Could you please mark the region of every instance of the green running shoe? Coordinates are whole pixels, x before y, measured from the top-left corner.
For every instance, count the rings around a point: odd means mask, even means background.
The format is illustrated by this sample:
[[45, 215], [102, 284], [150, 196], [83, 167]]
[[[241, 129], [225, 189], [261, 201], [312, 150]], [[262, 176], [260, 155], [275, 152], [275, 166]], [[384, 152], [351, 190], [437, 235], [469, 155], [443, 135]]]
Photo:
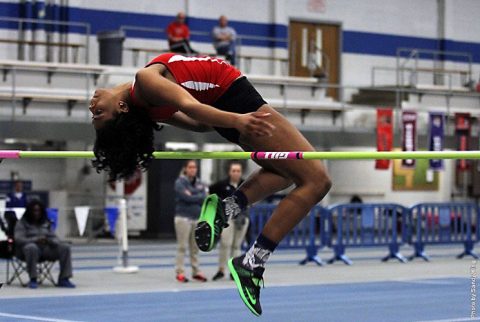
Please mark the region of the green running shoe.
[[253, 269], [253, 270], [247, 267], [243, 264], [244, 255], [239, 257], [233, 258], [228, 261], [228, 266], [236, 285], [241, 298], [247, 307], [254, 315], [259, 316], [263, 313], [260, 304], [260, 283], [263, 287], [263, 277], [264, 267], [258, 267]]
[[223, 228], [227, 226], [223, 203], [216, 194], [212, 194], [205, 199], [202, 206], [200, 217], [195, 229], [195, 241], [200, 250], [207, 252], [212, 250], [218, 242]]

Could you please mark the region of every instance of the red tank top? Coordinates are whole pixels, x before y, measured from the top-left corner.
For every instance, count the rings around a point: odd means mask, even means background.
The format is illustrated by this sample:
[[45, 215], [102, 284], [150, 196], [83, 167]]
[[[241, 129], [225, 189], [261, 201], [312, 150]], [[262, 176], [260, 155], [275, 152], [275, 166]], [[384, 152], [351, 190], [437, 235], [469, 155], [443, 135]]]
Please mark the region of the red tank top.
[[[176, 82], [190, 93], [195, 98], [200, 102], [206, 104], [211, 105], [222, 96], [229, 87], [237, 78], [241, 76], [241, 72], [223, 60], [207, 56], [203, 57], [188, 57], [173, 53], [166, 53], [155, 58], [146, 65], [146, 67], [159, 63], [165, 65], [174, 78]], [[153, 120], [158, 121], [165, 120], [172, 116], [177, 110], [176, 108], [167, 106], [149, 107], [149, 114]], [[133, 82], [130, 94], [133, 101], [135, 101], [133, 95], [134, 84]]]

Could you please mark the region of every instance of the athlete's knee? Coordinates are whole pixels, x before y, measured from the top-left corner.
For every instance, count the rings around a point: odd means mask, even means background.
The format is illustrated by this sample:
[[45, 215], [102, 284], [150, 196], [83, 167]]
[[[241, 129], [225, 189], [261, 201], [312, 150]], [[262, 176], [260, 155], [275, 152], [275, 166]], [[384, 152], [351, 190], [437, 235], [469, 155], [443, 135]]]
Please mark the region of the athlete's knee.
[[332, 182], [327, 172], [323, 169], [320, 169], [313, 174], [314, 175], [309, 176], [306, 185], [310, 187], [313, 196], [319, 201], [326, 195], [331, 188]]

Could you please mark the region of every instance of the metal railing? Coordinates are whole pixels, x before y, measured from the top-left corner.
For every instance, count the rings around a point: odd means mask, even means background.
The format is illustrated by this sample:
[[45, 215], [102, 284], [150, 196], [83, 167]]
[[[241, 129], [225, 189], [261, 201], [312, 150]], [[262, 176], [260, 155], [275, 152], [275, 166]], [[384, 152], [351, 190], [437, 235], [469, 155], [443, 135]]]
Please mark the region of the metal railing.
[[[467, 52], [456, 52], [410, 48], [397, 48], [396, 67], [376, 66], [372, 67], [371, 72], [371, 86], [377, 86], [377, 76], [378, 72], [395, 72], [395, 80], [387, 85], [401, 87], [408, 86], [415, 87], [419, 87], [419, 74], [426, 74], [432, 76], [432, 85], [437, 85], [437, 83], [444, 83], [445, 75], [447, 79], [446, 89], [452, 90], [454, 86], [454, 80], [455, 76], [459, 76], [458, 82], [459, 86], [455, 89], [469, 85], [472, 80], [472, 55]], [[438, 58], [448, 56], [466, 59], [462, 63], [467, 65], [465, 69], [445, 69], [437, 66], [444, 62]], [[428, 64], [431, 63], [433, 67], [429, 68], [420, 66], [421, 59]], [[424, 56], [429, 56], [433, 58], [432, 60], [427, 59], [423, 60]], [[443, 76], [440, 80], [438, 76]]]
[[[89, 63], [90, 40], [91, 28], [90, 23], [70, 22], [66, 22], [51, 20], [27, 18], [17, 18], [0, 16], [0, 23], [14, 23], [18, 24], [17, 31], [17, 39], [10, 38], [6, 39], [0, 39], [0, 43], [13, 43], [17, 44], [17, 60], [25, 60], [26, 46], [29, 45], [29, 60], [36, 61], [36, 46], [42, 46], [46, 48], [46, 62], [52, 62], [53, 58], [52, 47], [59, 47], [59, 62], [64, 62], [69, 61], [67, 60], [69, 46], [74, 51], [73, 55], [75, 61], [76, 52], [81, 47], [85, 49], [84, 62]], [[76, 29], [80, 28], [83, 31], [79, 34], [84, 34], [84, 40], [83, 44], [69, 43], [67, 38], [68, 32], [67, 33], [56, 30], [48, 30], [51, 29]], [[64, 34], [66, 35], [58, 41], [54, 41], [54, 35], [58, 33], [59, 35]], [[25, 31], [32, 30], [30, 39], [26, 40]], [[44, 34], [40, 41], [38, 33], [41, 30]]]
[[[250, 60], [255, 59], [267, 60], [272, 62], [279, 61], [286, 63], [288, 63], [288, 57], [265, 56], [244, 54], [245, 42], [252, 41], [263, 41], [275, 43], [283, 43], [288, 45], [288, 38], [269, 37], [246, 35], [237, 35], [235, 42], [236, 53], [235, 51], [237, 61], [241, 60], [245, 60], [246, 68], [246, 73], [250, 72], [249, 68]], [[163, 40], [166, 35], [166, 30], [163, 28], [158, 28], [146, 27], [127, 25], [123, 25], [119, 27], [121, 31], [128, 35], [129, 31], [134, 32], [151, 33], [159, 35], [158, 40]], [[138, 66], [138, 61], [139, 53], [144, 52], [159, 53], [168, 51], [168, 48], [153, 48], [127, 47], [123, 49], [134, 51], [132, 60], [133, 66]], [[211, 32], [197, 31], [193, 30], [189, 33], [193, 36], [211, 37]], [[212, 55], [216, 54], [212, 46], [212, 52], [205, 52], [204, 54]], [[288, 68], [284, 69], [288, 71]]]
[[[396, 64], [397, 72], [396, 76], [397, 82], [396, 81], [397, 86], [402, 86], [404, 83], [402, 71], [407, 69], [411, 70], [410, 83], [414, 86], [418, 86], [418, 72], [428, 72], [428, 70], [420, 67], [419, 61], [425, 57], [432, 57], [433, 67], [429, 69], [434, 77], [434, 83], [436, 82], [435, 78], [439, 75], [449, 75], [449, 86], [451, 86], [451, 74], [457, 74], [464, 75], [464, 84], [471, 80], [472, 76], [472, 54], [465, 52], [459, 52], [435, 50], [412, 48], [398, 48], [396, 52]], [[448, 70], [436, 67], [441, 63], [442, 65], [445, 57], [462, 58], [467, 65], [467, 70]], [[406, 53], [408, 58], [402, 60]], [[407, 67], [412, 63], [413, 67]]]

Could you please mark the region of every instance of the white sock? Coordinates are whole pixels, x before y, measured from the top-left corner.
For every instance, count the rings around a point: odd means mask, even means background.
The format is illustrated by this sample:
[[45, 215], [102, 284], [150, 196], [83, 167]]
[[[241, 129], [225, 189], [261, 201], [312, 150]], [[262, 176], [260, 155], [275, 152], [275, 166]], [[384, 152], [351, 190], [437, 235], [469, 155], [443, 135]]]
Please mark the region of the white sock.
[[247, 252], [243, 261], [242, 264], [246, 266], [251, 269], [253, 269], [259, 267], [264, 267], [267, 261], [272, 253], [270, 250], [262, 248], [256, 243], [247, 251]]

